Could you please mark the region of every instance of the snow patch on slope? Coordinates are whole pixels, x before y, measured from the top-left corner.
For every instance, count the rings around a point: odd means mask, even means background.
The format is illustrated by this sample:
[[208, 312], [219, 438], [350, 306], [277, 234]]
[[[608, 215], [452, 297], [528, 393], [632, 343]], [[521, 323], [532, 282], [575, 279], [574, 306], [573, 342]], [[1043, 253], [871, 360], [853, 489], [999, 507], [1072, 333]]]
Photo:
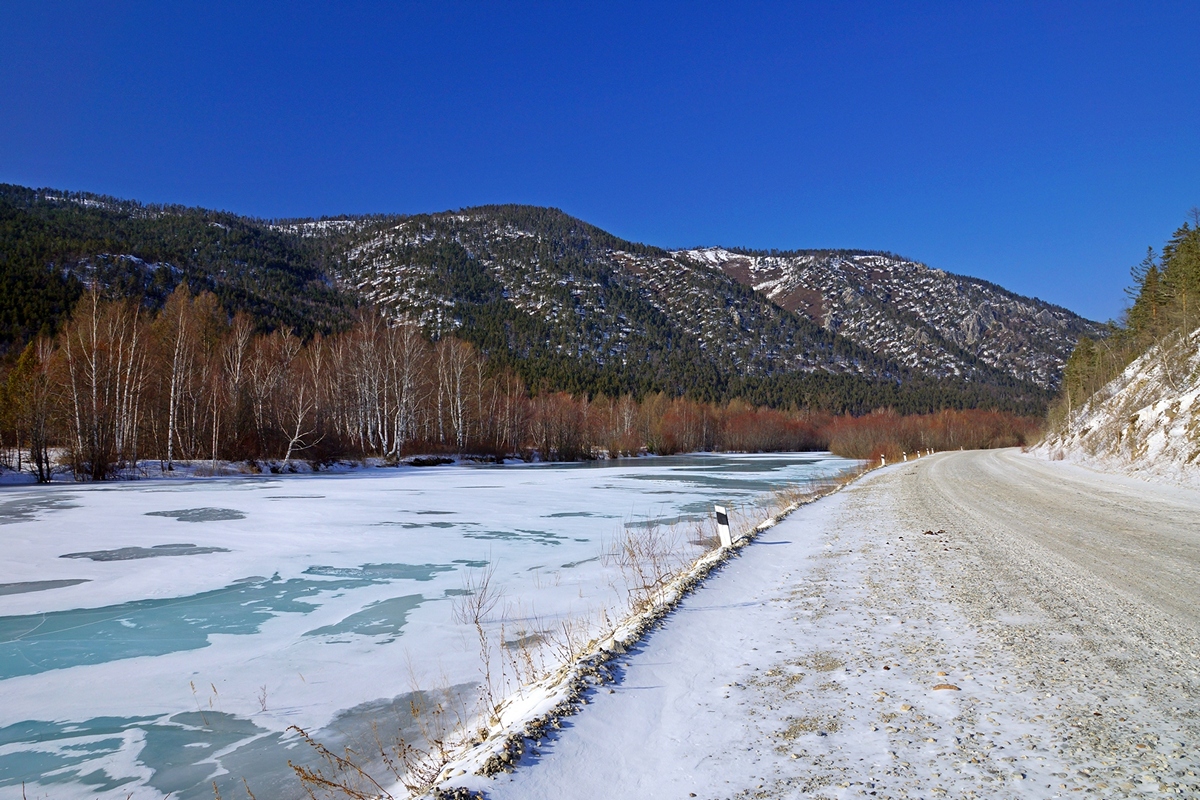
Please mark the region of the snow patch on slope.
[[270, 229], [303, 237], [318, 237], [333, 233], [342, 233], [360, 230], [370, 223], [366, 220], [350, 219], [326, 219], [294, 223], [276, 224], [268, 226]]
[[1080, 408], [1073, 411], [1064, 427], [1050, 433], [1033, 452], [1048, 458], [1073, 461], [1111, 471], [1200, 487], [1200, 366], [1200, 328], [1188, 335], [1166, 339], [1129, 365], [1123, 373], [1100, 390]]

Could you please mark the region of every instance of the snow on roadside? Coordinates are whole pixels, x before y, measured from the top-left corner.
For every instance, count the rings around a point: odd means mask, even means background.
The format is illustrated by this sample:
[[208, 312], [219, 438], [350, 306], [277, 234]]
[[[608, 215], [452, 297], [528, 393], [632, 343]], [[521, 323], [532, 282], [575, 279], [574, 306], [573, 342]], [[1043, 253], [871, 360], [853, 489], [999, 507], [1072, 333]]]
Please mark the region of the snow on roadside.
[[1070, 461], [1112, 472], [1200, 487], [1200, 363], [1200, 329], [1188, 335], [1160, 343], [1135, 361], [1072, 414], [1064, 428], [1051, 432], [1031, 452], [1045, 458]]
[[[524, 757], [528, 742], [542, 737], [551, 729], [559, 729], [563, 719], [577, 713], [597, 687], [616, 680], [614, 661], [633, 648], [689, 594], [702, 584], [705, 578], [802, 506], [838, 491], [862, 473], [858, 473], [802, 494], [797, 493], [763, 520], [737, 535], [732, 547], [715, 549], [702, 555], [621, 622], [588, 645], [579, 659], [563, 666], [552, 675], [526, 686], [499, 704], [493, 719], [470, 739], [459, 743], [460, 753], [443, 767], [428, 797], [464, 786], [480, 776], [487, 777], [510, 771]], [[396, 785], [392, 791], [397, 797], [405, 794], [404, 786]]]
[[915, 532], [888, 516], [886, 493], [868, 494], [897, 466], [876, 473], [832, 497], [804, 508], [759, 538], [680, 604], [671, 620], [614, 662], [615, 683], [591, 678], [583, 694], [588, 710], [568, 720], [566, 731], [540, 730], [517, 762], [521, 768], [490, 780], [466, 774], [450, 783], [486, 793], [489, 799], [560, 796], [566, 787], [575, 798], [674, 796], [758, 798], [807, 797], [1051, 797], [1080, 786], [1079, 764], [1067, 765], [1059, 755], [1055, 721], [1065, 699], [1025, 684], [1003, 651], [949, 601], [913, 555], [915, 547], [940, 552], [946, 534]]

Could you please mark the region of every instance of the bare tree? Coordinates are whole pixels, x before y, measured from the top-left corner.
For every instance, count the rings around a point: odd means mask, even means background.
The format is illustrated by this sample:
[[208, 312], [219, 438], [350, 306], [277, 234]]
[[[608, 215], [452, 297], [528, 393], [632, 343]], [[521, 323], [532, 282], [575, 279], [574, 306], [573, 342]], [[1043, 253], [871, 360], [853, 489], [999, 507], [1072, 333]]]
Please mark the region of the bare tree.
[[108, 477], [116, 464], [136, 463], [140, 402], [143, 396], [147, 358], [144, 345], [144, 322], [138, 305], [127, 301], [103, 301], [94, 288], [78, 304], [63, 334], [71, 428], [72, 460], [76, 474], [98, 480]]
[[31, 470], [40, 484], [49, 482], [52, 476], [50, 453], [55, 392], [54, 375], [56, 353], [52, 340], [42, 337], [26, 346], [5, 382], [3, 410], [14, 433], [17, 471], [22, 471], [22, 445], [27, 445]]
[[438, 410], [439, 440], [444, 443], [450, 433], [459, 452], [463, 452], [469, 433], [468, 427], [470, 421], [467, 414], [470, 406], [471, 368], [476, 356], [474, 349], [470, 344], [457, 339], [447, 337], [439, 341], [436, 350], [436, 358], [438, 382]]

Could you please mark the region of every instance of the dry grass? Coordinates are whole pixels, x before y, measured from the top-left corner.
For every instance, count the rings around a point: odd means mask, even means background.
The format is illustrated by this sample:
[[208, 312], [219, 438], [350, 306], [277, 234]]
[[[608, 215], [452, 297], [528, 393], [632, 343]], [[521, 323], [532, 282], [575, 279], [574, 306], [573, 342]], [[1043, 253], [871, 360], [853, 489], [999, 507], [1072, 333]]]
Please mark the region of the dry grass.
[[643, 525], [626, 526], [622, 535], [610, 544], [601, 559], [605, 566], [615, 566], [622, 576], [630, 610], [634, 614], [644, 611], [652, 601], [691, 560], [684, 554], [682, 545], [688, 540], [679, 524], [665, 525], [652, 521]]
[[480, 657], [481, 687], [481, 701], [489, 718], [494, 717], [497, 704], [498, 688], [493, 669], [493, 646], [485, 625], [500, 603], [503, 593], [501, 589], [494, 585], [495, 565], [491, 563], [480, 570], [469, 570], [464, 573], [463, 592], [454, 599], [453, 617], [456, 622], [471, 627], [477, 636]]
[[346, 747], [339, 755], [296, 725], [291, 729], [319, 755], [317, 766], [310, 767], [289, 762], [310, 800], [331, 800], [338, 798], [392, 800], [394, 796], [387, 787], [401, 785], [410, 796], [421, 794], [432, 787], [453, 755], [471, 743], [466, 730], [470, 717], [465, 714], [458, 695], [447, 684], [434, 692], [414, 690], [410, 696], [409, 711], [417, 732], [410, 740], [398, 735], [385, 738], [374, 725], [371, 740], [356, 747]]

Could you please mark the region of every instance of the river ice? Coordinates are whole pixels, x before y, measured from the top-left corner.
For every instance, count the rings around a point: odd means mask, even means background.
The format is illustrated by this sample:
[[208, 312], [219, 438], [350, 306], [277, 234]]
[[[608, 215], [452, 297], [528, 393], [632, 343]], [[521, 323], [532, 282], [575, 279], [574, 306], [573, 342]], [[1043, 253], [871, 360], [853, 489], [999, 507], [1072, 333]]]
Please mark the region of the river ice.
[[[334, 746], [369, 734], [373, 723], [405, 730], [412, 693], [453, 686], [467, 696], [480, 679], [478, 644], [467, 627], [453, 621], [453, 599], [463, 594], [465, 577], [491, 565], [513, 622], [512, 641], [537, 641], [537, 625], [619, 609], [619, 576], [603, 552], [629, 526], [684, 523], [707, 518], [715, 501], [749, 510], [775, 488], [839, 473], [854, 463], [822, 454], [685, 456], [570, 465], [467, 466], [365, 470], [351, 473], [6, 488], [0, 495], [0, 798], [19, 797], [70, 797], [212, 797], [213, 780], [227, 797], [247, 779], [258, 797], [286, 797], [300, 792], [286, 761], [307, 759], [310, 753], [286, 728], [297, 724]], [[683, 555], [697, 555], [701, 547], [684, 536], [677, 543]]]

